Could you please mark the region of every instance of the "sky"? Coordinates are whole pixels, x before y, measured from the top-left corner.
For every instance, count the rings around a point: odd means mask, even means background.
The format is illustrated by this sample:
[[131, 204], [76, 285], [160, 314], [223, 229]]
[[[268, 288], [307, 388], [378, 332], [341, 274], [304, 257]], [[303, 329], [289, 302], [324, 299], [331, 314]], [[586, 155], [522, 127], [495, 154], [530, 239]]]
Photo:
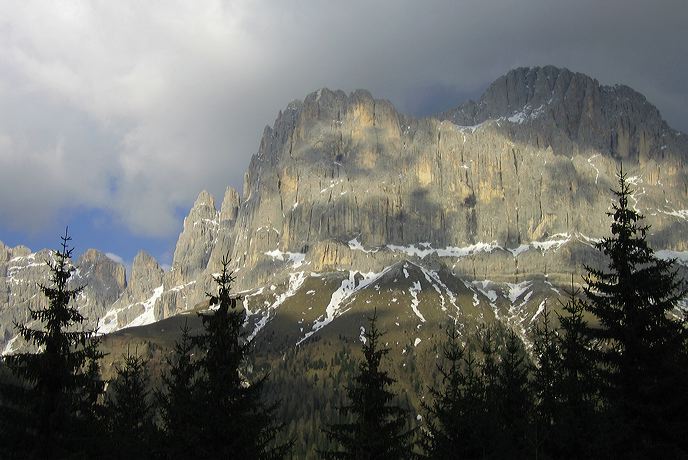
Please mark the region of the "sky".
[[588, 74], [604, 84], [624, 83], [643, 93], [673, 128], [688, 132], [688, 3], [684, 0], [432, 0], [266, 1], [172, 0], [63, 1], [0, 0], [0, 241], [11, 246], [23, 244], [33, 248], [56, 247], [64, 228], [69, 225], [77, 253], [94, 246], [129, 265], [140, 248], [169, 266], [182, 221], [201, 189], [213, 193], [218, 207], [228, 184], [241, 191], [244, 171], [257, 148], [263, 130], [288, 103], [322, 87], [349, 91], [365, 87], [376, 97], [389, 99], [403, 113], [422, 116], [442, 111], [479, 96], [492, 81], [514, 67], [552, 64]]

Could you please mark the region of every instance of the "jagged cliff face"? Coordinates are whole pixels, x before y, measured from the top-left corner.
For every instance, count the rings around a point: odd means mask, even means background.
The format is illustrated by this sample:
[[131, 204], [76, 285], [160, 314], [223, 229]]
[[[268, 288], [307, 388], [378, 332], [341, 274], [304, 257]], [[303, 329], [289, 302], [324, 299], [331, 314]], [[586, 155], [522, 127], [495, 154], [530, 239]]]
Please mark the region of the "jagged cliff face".
[[646, 164], [649, 160], [662, 161], [669, 157], [675, 159], [684, 158], [688, 140], [666, 125], [657, 109], [640, 94], [628, 87], [621, 85], [610, 87], [600, 85], [597, 81], [586, 75], [552, 67], [538, 68], [522, 68], [514, 70], [496, 80], [485, 92], [479, 102], [469, 102], [440, 116], [459, 125], [476, 125], [491, 119], [507, 118], [509, 122], [520, 125], [518, 129], [508, 130], [509, 136], [522, 142], [544, 148], [551, 146], [555, 152], [569, 156], [594, 151], [633, 163]]
[[545, 241], [559, 234], [598, 237], [608, 232], [609, 188], [614, 186], [620, 159], [636, 185], [635, 206], [646, 214], [653, 227], [653, 244], [683, 251], [687, 242], [678, 229], [685, 228], [688, 197], [685, 157], [688, 147], [685, 136], [667, 127], [656, 110], [642, 96], [625, 87], [606, 87], [583, 75], [549, 67], [534, 69], [518, 69], [495, 81], [478, 103], [470, 102], [437, 119], [414, 120], [399, 114], [388, 102], [373, 99], [366, 91], [350, 94], [322, 90], [292, 104], [280, 114], [273, 128], [266, 128], [258, 154], [253, 158], [248, 173], [245, 195], [235, 228], [234, 260], [259, 280], [270, 275], [272, 266], [265, 269], [267, 252], [304, 253], [317, 271], [349, 266], [356, 255], [347, 242], [354, 240], [367, 250], [397, 245], [428, 243], [432, 248], [464, 247], [483, 242], [514, 249], [529, 242]]
[[[303, 340], [354, 306], [357, 295], [388, 279], [390, 273], [407, 273], [410, 262], [418, 276], [394, 277], [408, 307], [431, 309], [419, 300], [437, 293], [456, 315], [468, 307], [456, 303], [460, 290], [481, 318], [488, 314], [518, 322], [539, 312], [544, 298], [559, 292], [551, 283], [563, 283], [585, 263], [600, 263], [590, 244], [608, 233], [610, 195], [621, 160], [636, 190], [632, 201], [652, 226], [650, 239], [663, 256], [678, 255], [684, 260], [688, 244], [688, 178], [685, 167], [688, 144], [686, 136], [668, 127], [658, 112], [643, 96], [624, 86], [606, 87], [587, 76], [552, 67], [513, 70], [493, 83], [478, 102], [469, 102], [434, 118], [414, 119], [398, 113], [389, 102], [375, 99], [365, 90], [352, 93], [323, 89], [289, 105], [266, 130], [246, 174], [242, 197], [229, 187], [218, 212], [212, 196], [203, 191], [184, 222], [170, 271], [163, 274], [155, 262], [144, 257], [134, 268], [132, 279], [107, 319], [108, 330], [168, 317], [203, 303], [223, 255], [230, 254], [238, 276], [236, 288], [245, 292], [255, 334], [285, 310], [299, 319], [295, 341]], [[315, 302], [302, 291], [315, 282], [319, 304], [300, 314], [290, 302]], [[425, 315], [410, 309], [413, 322]], [[426, 283], [430, 293], [419, 294]]]
[[[38, 283], [47, 283], [49, 278], [49, 268], [45, 262], [54, 260], [51, 251], [45, 250], [34, 253], [22, 246], [11, 248], [0, 242], [0, 349], [3, 353], [10, 352], [19, 345], [15, 339], [16, 333], [13, 326], [14, 322], [26, 323], [30, 321], [29, 310], [43, 308], [47, 305], [47, 300], [38, 290]], [[86, 286], [77, 300], [80, 311], [88, 320], [84, 326], [88, 328], [95, 327], [98, 319], [104, 315], [120, 297], [127, 285], [124, 266], [110, 259], [96, 249], [88, 249], [76, 262], [76, 268], [69, 282], [71, 287]]]

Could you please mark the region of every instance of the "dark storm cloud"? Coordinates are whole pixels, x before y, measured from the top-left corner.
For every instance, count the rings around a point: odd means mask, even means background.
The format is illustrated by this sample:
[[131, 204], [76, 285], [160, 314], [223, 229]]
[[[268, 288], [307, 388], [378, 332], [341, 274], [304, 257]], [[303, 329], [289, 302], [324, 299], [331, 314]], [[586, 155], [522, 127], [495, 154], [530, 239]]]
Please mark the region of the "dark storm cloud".
[[138, 234], [165, 235], [177, 229], [176, 209], [187, 208], [201, 189], [208, 188], [220, 199], [226, 185], [239, 186], [250, 156], [256, 151], [261, 131], [289, 101], [323, 86], [348, 90], [367, 88], [376, 96], [390, 99], [404, 112], [424, 115], [446, 109], [478, 94], [494, 79], [515, 66], [553, 64], [586, 73], [607, 84], [624, 83], [642, 92], [658, 107], [672, 126], [688, 132], [688, 67], [685, 29], [688, 13], [686, 1], [585, 0], [561, 2], [539, 0], [335, 2], [324, 1], [132, 2], [5, 2], [0, 7], [0, 218], [20, 229], [39, 226], [55, 209], [81, 207], [105, 209]]

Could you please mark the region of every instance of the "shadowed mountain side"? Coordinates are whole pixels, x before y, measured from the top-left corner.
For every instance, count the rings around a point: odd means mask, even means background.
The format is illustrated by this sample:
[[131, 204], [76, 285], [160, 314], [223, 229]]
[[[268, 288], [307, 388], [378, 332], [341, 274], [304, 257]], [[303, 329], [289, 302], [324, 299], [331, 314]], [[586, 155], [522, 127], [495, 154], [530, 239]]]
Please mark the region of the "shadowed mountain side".
[[492, 83], [477, 102], [469, 101], [439, 116], [460, 125], [477, 125], [489, 119], [501, 118], [513, 122], [504, 125], [505, 129], [515, 140], [539, 147], [551, 146], [557, 152], [570, 156], [585, 150], [594, 150], [631, 163], [653, 159], [661, 162], [668, 159], [685, 160], [688, 149], [688, 138], [668, 126], [657, 109], [643, 95], [624, 85], [605, 86], [589, 76], [550, 66], [514, 69]]

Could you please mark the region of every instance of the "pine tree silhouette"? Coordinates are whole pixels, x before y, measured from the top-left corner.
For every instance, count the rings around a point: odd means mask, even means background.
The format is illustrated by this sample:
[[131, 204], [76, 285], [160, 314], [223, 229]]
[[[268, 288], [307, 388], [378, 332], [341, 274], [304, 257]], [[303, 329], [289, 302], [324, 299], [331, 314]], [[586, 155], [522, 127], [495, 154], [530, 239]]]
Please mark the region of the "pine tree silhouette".
[[544, 444], [543, 454], [549, 458], [573, 459], [586, 458], [602, 458], [608, 456], [601, 430], [599, 366], [596, 360], [596, 345], [589, 335], [589, 326], [584, 317], [584, 307], [580, 297], [580, 290], [574, 287], [572, 276], [570, 289], [564, 290], [568, 297], [566, 302], [560, 301], [563, 311], [558, 317], [560, 325], [556, 337], [556, 345], [559, 360], [558, 369], [555, 373], [553, 392], [557, 399], [552, 413], [551, 439]]
[[600, 354], [606, 386], [604, 395], [609, 404], [610, 436], [608, 443], [613, 446], [617, 454], [629, 458], [667, 458], [688, 457], [688, 425], [685, 421], [688, 392], [688, 363], [686, 318], [675, 311], [678, 301], [686, 295], [671, 261], [658, 259], [646, 241], [648, 226], [643, 224], [643, 215], [628, 206], [633, 193], [623, 168], [618, 175], [618, 189], [612, 191], [617, 199], [608, 215], [613, 218], [610, 235], [594, 246], [608, 258], [607, 271], [586, 267], [584, 290], [587, 298], [584, 307], [598, 319], [600, 325], [589, 332], [603, 345]]
[[478, 364], [473, 352], [469, 347], [461, 345], [459, 334], [455, 326], [451, 325], [447, 330], [447, 339], [443, 346], [444, 366], [438, 365], [443, 385], [440, 389], [430, 387], [429, 392], [433, 399], [431, 404], [424, 403], [426, 424], [422, 444], [427, 456], [434, 459], [460, 459], [481, 458], [483, 433], [481, 427], [485, 421], [484, 386], [479, 373]]
[[202, 403], [198, 400], [201, 396], [195, 387], [199, 380], [199, 364], [192, 357], [195, 346], [189, 332], [189, 325], [185, 322], [180, 339], [176, 341], [173, 356], [165, 358], [168, 370], [162, 377], [162, 389], [155, 394], [158, 401], [164, 434], [163, 449], [166, 453], [168, 458], [184, 458], [192, 455], [200, 438], [199, 430], [201, 425], [199, 408]]
[[214, 313], [201, 315], [205, 333], [193, 338], [201, 354], [199, 361], [202, 376], [196, 387], [202, 396], [199, 450], [191, 455], [206, 458], [239, 458], [246, 459], [269, 458], [282, 458], [289, 450], [292, 444], [276, 445], [275, 438], [282, 425], [276, 422], [274, 415], [277, 404], [265, 405], [261, 398], [262, 390], [268, 374], [251, 383], [244, 374], [247, 355], [251, 345], [242, 329], [246, 313], [236, 307], [240, 297], [231, 294], [231, 286], [235, 279], [229, 268], [229, 259], [225, 256], [222, 260], [222, 272], [214, 279], [218, 287], [218, 296], [208, 294], [211, 304], [218, 307]]
[[76, 330], [86, 320], [72, 304], [85, 287], [70, 288], [68, 284], [74, 269], [70, 261], [73, 250], [69, 245], [70, 238], [67, 229], [61, 243], [61, 249], [53, 253], [52, 260], [46, 261], [50, 271], [50, 284], [39, 284], [39, 290], [48, 298], [48, 306], [42, 309], [30, 310], [30, 316], [33, 321], [43, 325], [42, 329], [15, 323], [15, 327], [23, 338], [38, 349], [38, 353], [19, 353], [5, 357], [5, 362], [10, 369], [26, 386], [15, 388], [13, 394], [15, 403], [10, 406], [25, 424], [23, 428], [24, 448], [32, 451], [31, 455], [43, 458], [58, 458], [77, 451], [84, 451], [89, 444], [84, 442], [90, 435], [85, 432], [84, 420], [96, 421], [98, 390], [100, 386], [98, 362], [102, 355], [98, 350], [98, 343], [93, 330]]
[[328, 438], [339, 446], [338, 450], [320, 453], [324, 458], [353, 459], [400, 459], [414, 457], [414, 430], [406, 429], [408, 412], [393, 403], [395, 396], [388, 388], [396, 381], [381, 369], [382, 358], [389, 352], [389, 348], [380, 346], [381, 333], [376, 325], [377, 315], [376, 309], [373, 316], [369, 318], [369, 327], [364, 334], [365, 341], [362, 348], [364, 357], [352, 382], [346, 389], [349, 403], [340, 407], [340, 413], [345, 417], [349, 417], [352, 421], [329, 425], [324, 431]]
[[110, 384], [111, 388], [109, 392], [106, 407], [107, 420], [113, 448], [113, 457], [125, 459], [134, 458], [153, 458], [153, 443], [155, 436], [155, 426], [153, 421], [154, 409], [151, 402], [149, 375], [147, 369], [147, 363], [142, 357], [132, 354], [127, 348], [127, 353], [122, 358], [122, 363], [116, 367], [116, 375]]
[[481, 445], [481, 454], [479, 458], [499, 458], [500, 450], [500, 444], [496, 441], [501, 434], [500, 409], [499, 364], [499, 358], [498, 333], [504, 331], [494, 325], [485, 325], [477, 333], [481, 358], [479, 365], [480, 378], [483, 388], [483, 406], [484, 416], [477, 420], [482, 434]]
[[529, 390], [529, 368], [530, 364], [524, 349], [523, 343], [513, 330], [509, 329], [506, 333], [504, 346], [499, 354], [499, 362], [497, 366], [496, 393], [497, 418], [499, 430], [496, 439], [496, 446], [500, 457], [514, 459], [527, 457], [528, 434], [530, 430], [529, 424], [532, 408], [532, 402]]
[[559, 393], [561, 389], [562, 367], [562, 358], [556, 331], [552, 326], [550, 318], [550, 311], [545, 301], [544, 308], [540, 322], [536, 325], [534, 334], [533, 351], [537, 364], [534, 369], [531, 387], [535, 404], [533, 431], [531, 440], [537, 457], [542, 458], [544, 452], [545, 458], [558, 450], [557, 430], [560, 417], [561, 396]]

